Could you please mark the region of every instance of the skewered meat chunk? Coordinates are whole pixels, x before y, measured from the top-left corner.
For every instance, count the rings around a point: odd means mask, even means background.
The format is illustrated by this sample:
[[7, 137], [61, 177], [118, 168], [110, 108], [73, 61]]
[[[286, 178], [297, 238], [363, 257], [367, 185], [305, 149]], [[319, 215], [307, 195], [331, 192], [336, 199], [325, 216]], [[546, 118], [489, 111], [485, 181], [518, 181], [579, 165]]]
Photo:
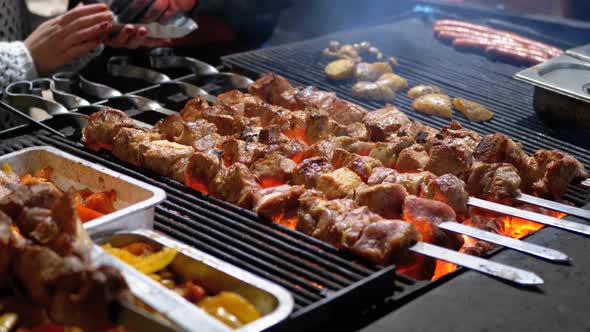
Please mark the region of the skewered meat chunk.
[[331, 162], [333, 158], [335, 147], [335, 142], [331, 139], [324, 139], [326, 140], [321, 140], [313, 144], [306, 149], [303, 154], [303, 158], [306, 159], [314, 157], [322, 157], [326, 159]]
[[275, 186], [289, 182], [292, 174], [297, 165], [294, 161], [276, 153], [273, 153], [257, 160], [250, 166], [250, 170], [254, 176], [264, 189], [265, 188]]
[[290, 110], [294, 110], [296, 102], [291, 98], [289, 98], [289, 92], [295, 90], [286, 79], [273, 73], [269, 73], [264, 75], [253, 83], [248, 88], [248, 92], [253, 95], [271, 104], [283, 107]]
[[376, 264], [383, 265], [402, 260], [409, 255], [408, 248], [420, 240], [420, 236], [417, 230], [412, 224], [399, 220], [379, 220], [371, 223], [364, 228], [359, 238], [350, 250], [354, 253]]
[[289, 111], [281, 107], [269, 104], [257, 97], [252, 95], [243, 93], [237, 90], [234, 90], [218, 95], [216, 102], [223, 105], [229, 106], [240, 111], [238, 112], [246, 117], [251, 118], [259, 117], [262, 125], [268, 124], [275, 118], [281, 116], [289, 112]]
[[308, 145], [307, 145], [302, 141], [298, 139], [290, 139], [282, 144], [269, 145], [267, 149], [269, 153], [276, 153], [284, 156], [291, 159], [297, 163], [302, 160], [304, 152], [308, 149]]
[[375, 82], [364, 81], [360, 81], [355, 83], [352, 87], [352, 96], [361, 99], [380, 101], [393, 101], [395, 98], [395, 92], [384, 82], [379, 81]]
[[307, 188], [314, 188], [317, 186], [317, 182], [320, 175], [333, 171], [332, 165], [330, 163], [326, 158], [322, 157], [314, 157], [305, 159], [297, 165], [293, 171], [292, 178], [292, 182], [297, 185], [303, 185]]
[[451, 207], [460, 218], [468, 215], [468, 210], [467, 203], [469, 198], [469, 194], [466, 190], [466, 184], [461, 180], [455, 176], [450, 174], [444, 175], [433, 179], [429, 179], [426, 185], [422, 188], [422, 192], [420, 193], [420, 197], [437, 200], [445, 203]]
[[263, 128], [259, 131], [257, 135], [259, 144], [260, 143], [267, 145], [280, 144], [287, 142], [290, 138], [282, 133], [281, 128], [277, 125], [270, 125]]
[[24, 208], [31, 207], [35, 207], [47, 209], [51, 209], [53, 206], [62, 195], [60, 191], [54, 186], [48, 183], [33, 183], [25, 185], [15, 184], [8, 184], [4, 186], [7, 190], [8, 193], [0, 198], [0, 210], [13, 219], [18, 219]]
[[160, 134], [156, 132], [141, 128], [125, 127], [120, 129], [116, 136], [114, 137], [114, 141], [112, 147], [112, 152], [114, 156], [123, 161], [127, 162], [136, 166], [140, 166], [141, 155], [140, 146], [141, 142], [149, 142], [162, 139]]
[[204, 109], [208, 108], [211, 106], [204, 97], [198, 95], [197, 97], [190, 99], [179, 113], [185, 121], [194, 121], [200, 118], [202, 113]]
[[398, 184], [388, 183], [384, 183], [362, 188], [357, 191], [355, 199], [356, 203], [362, 206], [367, 206], [372, 212], [376, 213], [385, 218], [390, 219], [400, 218], [401, 216], [403, 203], [408, 194], [404, 187]]
[[423, 172], [413, 173], [396, 173], [394, 177], [389, 177], [384, 180], [384, 182], [388, 182], [397, 183], [405, 187], [410, 195], [419, 195], [422, 191], [425, 185], [431, 180], [437, 178], [433, 173], [426, 171]]
[[185, 181], [188, 186], [205, 194], [209, 194], [209, 184], [222, 167], [221, 150], [209, 151], [208, 153], [202, 152], [196, 152], [189, 157], [185, 175]]
[[252, 205], [252, 201], [256, 192], [260, 190], [260, 187], [252, 174], [244, 164], [240, 163], [233, 163], [230, 167], [222, 169], [218, 172], [209, 185], [210, 194], [220, 199], [221, 199], [245, 208], [250, 208]]
[[368, 179], [367, 184], [371, 186], [373, 185], [380, 184], [384, 182], [391, 183], [395, 183], [395, 179], [398, 173], [396, 170], [389, 168], [381, 167], [374, 168], [372, 173]]
[[164, 139], [184, 145], [191, 146], [197, 151], [207, 151], [213, 148], [221, 141], [221, 137], [217, 132], [217, 128], [214, 124], [202, 119], [198, 119], [189, 122], [182, 119], [181, 115], [175, 114], [169, 116], [156, 124], [154, 127], [154, 131], [159, 132]]
[[386, 62], [377, 62], [373, 63], [360, 63], [356, 65], [354, 72], [354, 76], [356, 80], [360, 81], [375, 82], [384, 74], [393, 72], [391, 66]]
[[410, 121], [406, 115], [395, 107], [391, 105], [388, 105], [383, 108], [369, 113], [364, 117], [363, 121], [366, 125], [368, 129], [370, 138], [373, 141], [384, 141], [386, 137], [395, 132], [403, 125], [409, 123]]
[[467, 190], [469, 194], [484, 199], [500, 202], [508, 198], [514, 197], [519, 191], [521, 180], [516, 169], [512, 165], [504, 163], [496, 163], [492, 164], [476, 162], [464, 176]]
[[411, 172], [422, 171], [428, 163], [430, 158], [428, 153], [423, 146], [418, 144], [415, 144], [400, 151], [397, 157], [396, 165], [396, 169], [402, 172]]
[[[200, 118], [205, 120], [215, 125], [219, 134], [224, 136], [228, 135], [232, 135], [236, 133], [240, 133], [244, 128], [253, 124], [249, 119], [243, 116], [234, 108], [221, 105], [216, 105], [212, 107], [205, 108], [200, 115]], [[187, 121], [194, 121], [197, 119], [192, 119], [190, 120], [183, 117]]]
[[307, 121], [306, 130], [306, 141], [312, 143], [313, 143], [319, 140], [325, 139], [333, 135], [335, 123], [333, 120], [331, 120], [327, 114], [322, 114], [319, 112], [312, 112], [308, 117]]
[[360, 207], [339, 215], [334, 220], [334, 225], [323, 225], [318, 224], [318, 229], [323, 230], [318, 238], [323, 239], [322, 235], [325, 235], [325, 241], [339, 248], [344, 248], [348, 249], [353, 247], [360, 237], [365, 228], [372, 223], [382, 220], [382, 217], [372, 212], [366, 207]]
[[363, 156], [369, 156], [369, 155], [375, 144], [376, 143], [361, 141], [357, 141], [347, 146], [346, 151]]
[[430, 151], [430, 160], [425, 169], [438, 175], [451, 174], [457, 175], [468, 170], [473, 162], [473, 155], [480, 141], [480, 137], [474, 131], [464, 129], [458, 122], [454, 121], [448, 126], [443, 127], [437, 136]]
[[424, 95], [414, 100], [412, 106], [416, 111], [427, 114], [447, 118], [452, 118], [452, 106], [450, 97], [448, 95], [437, 93], [432, 94]]
[[554, 199], [559, 199], [563, 194], [571, 181], [577, 178], [586, 178], [589, 176], [584, 167], [580, 162], [570, 155], [554, 150], [539, 150], [531, 157], [535, 162], [538, 172], [544, 175], [532, 184], [532, 191], [541, 196], [548, 196], [552, 195]]
[[391, 136], [387, 138], [387, 141], [393, 141], [397, 138], [407, 137], [412, 138], [415, 142], [420, 144], [425, 147], [428, 152], [431, 148], [436, 138], [436, 136], [439, 132], [435, 129], [431, 127], [424, 125], [417, 121], [412, 121], [412, 122], [402, 125], [395, 136]]
[[335, 168], [345, 167], [357, 174], [361, 179], [363, 181], [367, 181], [374, 168], [384, 166], [378, 160], [367, 156], [362, 156], [352, 153], [345, 152], [341, 149], [336, 149], [335, 152], [343, 152], [343, 157], [341, 161], [336, 161], [341, 157], [336, 157], [337, 153], [336, 153], [332, 163]]
[[457, 250], [463, 245], [464, 241], [461, 235], [441, 229], [437, 227], [440, 223], [450, 221], [455, 221], [456, 217], [455, 213], [451, 207], [444, 203], [439, 201], [417, 197], [410, 195], [405, 199], [403, 207], [403, 213], [404, 219], [414, 224], [422, 236], [424, 241], [446, 247], [450, 249]]
[[325, 111], [331, 116], [333, 120], [342, 125], [349, 125], [356, 122], [360, 122], [367, 113], [366, 110], [358, 105], [352, 103], [338, 98], [335, 93], [318, 90], [311, 86], [300, 90], [295, 93], [294, 98], [296, 99], [299, 111], [307, 108], [310, 109], [315, 109]]
[[223, 142], [220, 147], [223, 151], [223, 157], [227, 164], [232, 164], [238, 162], [246, 165], [250, 165], [257, 159], [264, 155], [266, 151], [267, 146], [256, 142], [248, 142], [240, 140], [230, 137]]
[[299, 207], [299, 199], [305, 192], [305, 188], [301, 186], [282, 185], [275, 187], [260, 190], [254, 195], [253, 206], [253, 210], [257, 213], [273, 220], [280, 219], [289, 219], [297, 216], [297, 210]]
[[141, 155], [140, 164], [141, 166], [154, 172], [160, 175], [172, 178], [180, 182], [184, 182], [185, 167], [186, 167], [189, 157], [194, 153], [194, 149], [189, 146], [183, 145], [165, 140], [157, 140], [155, 141], [139, 143], [140, 157]]
[[333, 223], [333, 219], [337, 216], [358, 207], [352, 199], [343, 199], [327, 200], [325, 196], [320, 192], [311, 190], [301, 196], [299, 200], [300, 206], [298, 213], [298, 221], [296, 229], [306, 234], [316, 237], [314, 233], [318, 227], [316, 226], [320, 225]]
[[377, 142], [371, 150], [368, 156], [378, 159], [386, 167], [395, 168], [400, 152], [406, 148], [414, 145], [415, 143], [414, 139], [407, 137], [393, 137], [390, 141], [386, 142]]
[[332, 172], [323, 174], [317, 179], [317, 189], [324, 193], [328, 199], [343, 198], [352, 194], [356, 190], [364, 185], [364, 183], [358, 175], [347, 168], [341, 168]]
[[92, 114], [88, 119], [88, 123], [82, 131], [82, 142], [92, 149], [98, 149], [102, 148], [111, 149], [114, 142], [114, 138], [120, 129], [126, 127], [134, 127], [136, 126], [132, 119], [127, 116], [124, 112], [114, 109], [108, 108]]
[[408, 91], [408, 97], [413, 100], [428, 94], [439, 94], [443, 93], [441, 89], [435, 86], [427, 85], [419, 85], [412, 88]]
[[470, 218], [466, 219], [463, 224], [487, 231], [492, 232], [498, 234], [505, 234], [505, 225], [504, 220], [505, 216], [488, 210], [484, 210], [479, 208], [474, 207], [470, 207]]
[[357, 122], [350, 125], [344, 126], [340, 125], [336, 123], [333, 125], [334, 127], [333, 131], [335, 136], [347, 136], [361, 141], [365, 141], [369, 140], [369, 135], [368, 131], [366, 127], [363, 123]]

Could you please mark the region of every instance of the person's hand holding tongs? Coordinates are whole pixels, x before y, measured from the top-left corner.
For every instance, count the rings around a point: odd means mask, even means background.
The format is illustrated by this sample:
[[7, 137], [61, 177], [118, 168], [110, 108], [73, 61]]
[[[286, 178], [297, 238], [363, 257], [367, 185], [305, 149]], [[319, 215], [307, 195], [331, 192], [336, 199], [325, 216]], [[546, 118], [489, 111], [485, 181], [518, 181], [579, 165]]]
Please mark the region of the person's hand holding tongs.
[[171, 38], [179, 38], [183, 34], [187, 34], [196, 28], [196, 24], [185, 16], [196, 8], [197, 0], [84, 0], [83, 3], [94, 3], [101, 2], [106, 4], [114, 14], [114, 21], [111, 38], [105, 43], [109, 46], [120, 48], [129, 48], [133, 49], [141, 47], [154, 48], [168, 45]]

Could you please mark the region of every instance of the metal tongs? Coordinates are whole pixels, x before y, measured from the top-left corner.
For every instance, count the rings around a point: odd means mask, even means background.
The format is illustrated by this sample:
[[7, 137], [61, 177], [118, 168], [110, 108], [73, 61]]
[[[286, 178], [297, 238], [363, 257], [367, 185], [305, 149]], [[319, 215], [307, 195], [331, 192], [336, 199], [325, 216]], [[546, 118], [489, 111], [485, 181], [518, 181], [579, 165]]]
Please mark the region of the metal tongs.
[[198, 28], [197, 24], [194, 20], [187, 16], [182, 14], [173, 17], [163, 24], [158, 22], [162, 17], [154, 17], [154, 22], [146, 23], [140, 23], [148, 12], [154, 1], [140, 1], [118, 0], [83, 0], [83, 3], [88, 4], [103, 3], [108, 6], [114, 15], [114, 22], [112, 30], [112, 34], [116, 34], [122, 29], [125, 24], [132, 24], [138, 27], [145, 27], [147, 30], [147, 36], [151, 38], [166, 39], [182, 38]]

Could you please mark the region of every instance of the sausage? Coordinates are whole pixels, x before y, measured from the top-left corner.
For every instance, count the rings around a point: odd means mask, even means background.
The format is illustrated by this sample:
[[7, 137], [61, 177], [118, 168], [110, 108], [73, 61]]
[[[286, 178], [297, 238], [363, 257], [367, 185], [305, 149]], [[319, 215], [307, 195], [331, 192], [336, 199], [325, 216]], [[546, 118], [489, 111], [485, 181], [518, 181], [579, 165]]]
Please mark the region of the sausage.
[[547, 60], [547, 58], [543, 58], [529, 53], [512, 48], [500, 46], [492, 46], [486, 49], [486, 53], [490, 56], [495, 59], [507, 60], [519, 63], [526, 64], [536, 64], [541, 63]]

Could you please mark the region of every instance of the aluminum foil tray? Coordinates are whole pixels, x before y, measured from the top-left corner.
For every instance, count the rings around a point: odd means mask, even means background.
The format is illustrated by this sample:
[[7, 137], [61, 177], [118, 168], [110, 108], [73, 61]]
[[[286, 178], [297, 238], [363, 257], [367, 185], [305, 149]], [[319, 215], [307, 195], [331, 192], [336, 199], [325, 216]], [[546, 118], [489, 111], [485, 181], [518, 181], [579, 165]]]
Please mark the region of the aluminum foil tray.
[[114, 189], [117, 193], [117, 199], [115, 203], [115, 212], [106, 215], [84, 224], [85, 228], [91, 235], [104, 232], [110, 233], [121, 230], [131, 230], [141, 228], [153, 228], [154, 214], [155, 207], [166, 198], [165, 192], [160, 189], [76, 157], [49, 146], [43, 146], [23, 149], [0, 157], [0, 164], [7, 163], [19, 175], [31, 173], [48, 166], [53, 168], [52, 181], [60, 190], [67, 190], [72, 187], [78, 189], [88, 188], [94, 191], [102, 191]]
[[[151, 230], [137, 230], [129, 232], [121, 232], [111, 235], [105, 235], [93, 238], [97, 243], [104, 244], [108, 243], [115, 247], [120, 247], [136, 241], [141, 241], [161, 247], [169, 247], [175, 249], [179, 252], [169, 268], [184, 279], [197, 281], [201, 285], [214, 292], [227, 291], [234, 292], [242, 296], [252, 303], [261, 314], [261, 318], [238, 329], [234, 330], [219, 322], [199, 308], [172, 291], [162, 286], [157, 282], [147, 277], [141, 278], [158, 290], [162, 290], [190, 309], [182, 310], [187, 313], [193, 311], [191, 320], [202, 319], [203, 315], [208, 317], [202, 325], [194, 325], [188, 330], [198, 332], [207, 331], [211, 329], [222, 331], [230, 331], [247, 332], [262, 331], [278, 323], [284, 319], [291, 313], [294, 303], [293, 299], [289, 292], [277, 285], [254, 275], [159, 233]], [[179, 304], [174, 307], [164, 308], [153, 307], [158, 310], [173, 311], [178, 309]], [[117, 261], [117, 267], [122, 264], [130, 268], [126, 264]]]

